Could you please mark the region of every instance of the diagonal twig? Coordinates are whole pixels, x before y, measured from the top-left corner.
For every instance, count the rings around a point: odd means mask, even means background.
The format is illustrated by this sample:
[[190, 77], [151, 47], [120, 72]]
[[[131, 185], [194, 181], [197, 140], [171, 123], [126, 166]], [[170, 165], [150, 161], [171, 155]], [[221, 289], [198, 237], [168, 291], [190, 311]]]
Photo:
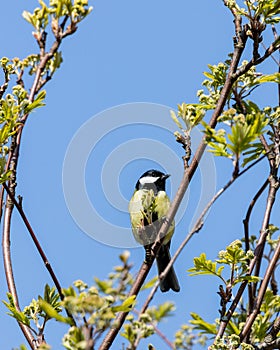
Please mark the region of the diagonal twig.
[[22, 207], [15, 198], [6, 183], [2, 183], [3, 187], [7, 193], [9, 197], [9, 198], [15, 206], [19, 213], [31, 237], [31, 238], [35, 245], [46, 267], [56, 287], [58, 292], [61, 299], [62, 300], [64, 299], [64, 295], [62, 291], [62, 289], [58, 280], [52, 268], [50, 263], [39, 242], [36, 235], [31, 226], [28, 219], [27, 218]]
[[275, 252], [267, 268], [265, 273], [264, 278], [259, 289], [258, 294], [256, 298], [254, 308], [252, 312], [246, 320], [245, 324], [239, 336], [241, 341], [245, 338], [246, 334], [250, 331], [254, 321], [256, 318], [260, 310], [261, 305], [266, 291], [268, 286], [269, 281], [272, 275], [280, 256], [280, 239], [275, 250]]
[[[268, 227], [271, 213], [275, 200], [275, 196], [279, 187], [279, 181], [274, 177], [269, 177], [269, 190], [267, 198], [267, 202], [262, 224], [260, 235], [257, 246], [255, 250], [255, 256], [251, 261], [248, 267], [248, 277], [252, 274], [257, 262], [261, 258], [266, 239], [268, 232]], [[246, 280], [241, 283], [236, 295], [230, 307], [227, 312], [225, 317], [221, 320], [220, 326], [215, 339], [222, 337], [224, 333], [228, 323], [232, 316], [237, 306], [248, 283]]]

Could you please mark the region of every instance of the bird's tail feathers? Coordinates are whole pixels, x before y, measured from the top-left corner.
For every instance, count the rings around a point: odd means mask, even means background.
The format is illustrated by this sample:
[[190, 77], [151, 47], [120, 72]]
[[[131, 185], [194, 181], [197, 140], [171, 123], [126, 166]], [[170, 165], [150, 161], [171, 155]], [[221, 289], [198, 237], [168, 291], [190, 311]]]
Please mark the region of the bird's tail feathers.
[[[165, 279], [160, 281], [160, 288], [162, 292], [166, 292], [170, 290], [171, 289], [176, 292], [179, 292], [180, 288], [178, 280], [174, 270], [173, 265], [168, 272], [167, 277], [166, 275]], [[159, 277], [162, 272], [163, 272], [170, 261], [171, 259], [169, 248], [169, 244], [165, 245], [163, 244], [160, 249], [156, 258]]]

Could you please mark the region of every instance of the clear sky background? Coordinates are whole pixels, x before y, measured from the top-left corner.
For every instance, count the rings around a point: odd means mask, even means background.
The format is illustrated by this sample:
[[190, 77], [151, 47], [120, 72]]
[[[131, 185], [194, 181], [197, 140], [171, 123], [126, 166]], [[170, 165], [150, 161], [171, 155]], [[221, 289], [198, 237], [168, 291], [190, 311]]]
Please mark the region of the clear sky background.
[[[79, 134], [84, 123], [91, 121], [87, 140], [98, 139], [99, 130], [105, 134], [93, 147], [84, 166], [85, 177], [77, 179], [73, 176], [73, 194], [68, 186], [66, 196], [77, 196], [76, 205], [83, 215], [84, 205], [75, 191], [84, 181], [90, 203], [100, 218], [115, 226], [114, 235], [126, 235], [129, 230], [129, 217], [125, 209], [138, 177], [147, 169], [156, 167], [172, 174], [167, 189], [174, 197], [182, 172], [180, 157], [184, 154], [171, 133], [176, 129], [169, 118], [168, 110], [183, 102], [194, 102], [207, 65], [223, 61], [232, 50], [233, 25], [231, 16], [221, 0], [211, 1], [162, 1], [96, 0], [90, 2], [94, 9], [72, 38], [67, 38], [62, 46], [64, 62], [52, 81], [47, 84], [47, 105], [30, 116], [24, 132], [19, 165], [17, 193], [23, 196], [24, 209], [62, 285], [67, 288], [77, 278], [91, 284], [94, 276], [102, 279], [119, 263], [118, 255], [129, 246], [135, 274], [144, 257], [143, 248], [131, 248], [132, 242], [121, 245], [102, 243], [104, 228], [94, 217], [87, 217], [90, 232], [85, 233], [77, 224], [77, 218], [70, 214], [64, 197], [62, 176], [64, 159], [73, 136]], [[263, 172], [267, 172], [267, 163], [255, 167], [253, 179], [249, 172], [233, 186], [214, 207], [203, 230], [192, 239], [175, 265], [181, 284], [181, 293], [157, 294], [153, 301], [154, 305], [171, 299], [177, 306], [176, 315], [160, 325], [160, 329], [172, 340], [177, 329], [190, 319], [189, 312], [196, 312], [210, 322], [218, 317], [219, 299], [217, 294], [219, 281], [205, 277], [188, 277], [186, 270], [191, 267], [193, 258], [203, 252], [210, 258], [215, 258], [220, 250], [243, 233], [242, 221], [247, 206], [264, 179]], [[15, 212], [12, 230], [12, 252], [16, 282], [22, 306], [29, 304], [32, 299], [43, 293], [45, 283], [52, 283], [21, 221]], [[1, 38], [1, 56], [22, 58], [38, 50], [31, 33], [32, 27], [20, 17], [23, 10], [32, 11], [38, 2], [32, 1], [9, 0], [2, 3], [0, 18]], [[181, 211], [172, 245], [174, 251], [188, 231], [201, 197], [222, 186], [231, 175], [231, 161], [215, 160], [216, 174], [202, 170], [194, 179]], [[15, 321], [5, 314], [5, 307], [0, 304], [1, 349], [13, 349], [25, 341]], [[59, 342], [66, 329], [51, 321], [46, 330], [47, 341], [56, 349], [63, 349]], [[276, 88], [270, 86], [255, 95], [262, 105], [275, 104]], [[79, 169], [79, 153], [85, 145], [80, 143], [76, 154], [71, 154], [72, 166], [67, 168], [67, 180]], [[262, 205], [257, 205], [252, 228], [257, 235], [260, 227]], [[0, 299], [4, 300], [7, 289], [2, 262], [0, 268]], [[156, 336], [149, 340], [159, 349], [166, 349], [165, 344]], [[271, 73], [277, 69], [271, 59], [262, 69]], [[119, 337], [112, 349], [120, 349], [124, 339]], [[119, 128], [113, 126], [123, 119], [126, 124]], [[279, 217], [279, 206], [274, 211], [273, 219]], [[144, 102], [143, 114], [140, 106], [135, 102]], [[115, 107], [128, 103], [133, 104], [128, 107]], [[140, 308], [147, 293], [140, 298]], [[156, 271], [154, 267], [149, 277], [155, 276]], [[272, 35], [264, 39], [270, 42]], [[209, 166], [213, 169], [210, 157]], [[143, 342], [142, 350], [147, 342]]]

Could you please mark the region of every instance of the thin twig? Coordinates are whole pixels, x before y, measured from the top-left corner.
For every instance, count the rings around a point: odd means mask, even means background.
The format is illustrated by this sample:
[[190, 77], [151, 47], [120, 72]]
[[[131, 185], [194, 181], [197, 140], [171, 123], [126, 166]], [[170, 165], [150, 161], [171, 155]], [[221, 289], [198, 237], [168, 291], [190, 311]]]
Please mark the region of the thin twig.
[[[277, 179], [278, 166], [277, 161], [277, 156], [279, 153], [279, 135], [278, 131], [272, 126], [274, 134], [274, 139], [275, 147], [273, 148], [273, 152], [269, 152], [267, 155], [270, 167], [270, 176], [269, 180], [270, 184], [270, 197], [269, 198], [273, 205], [275, 198], [275, 196], [279, 186], [279, 182]], [[264, 251], [265, 242], [260, 248], [259, 254], [259, 258], [256, 263], [254, 274], [255, 276], [259, 276], [261, 265], [262, 260], [262, 256]], [[271, 150], [264, 136], [261, 134], [260, 139], [263, 146], [266, 151]], [[252, 285], [252, 297], [254, 298], [256, 294], [257, 287], [257, 283]], [[262, 227], [262, 230], [267, 230], [269, 227]], [[270, 211], [266, 212], [269, 220]], [[275, 187], [275, 189], [271, 188], [271, 187]], [[276, 31], [275, 34], [276, 37]], [[279, 88], [279, 83], [278, 86]]]
[[250, 330], [260, 310], [261, 305], [266, 291], [269, 283], [269, 281], [275, 268], [280, 256], [280, 241], [279, 241], [275, 250], [275, 252], [269, 264], [265, 273], [264, 278], [259, 289], [258, 294], [256, 298], [253, 312], [247, 318], [242, 330], [239, 336], [240, 337], [240, 341], [242, 341], [246, 335]]
[[[268, 228], [270, 216], [273, 206], [275, 199], [275, 195], [278, 189], [277, 182], [276, 178], [270, 177], [269, 190], [266, 207], [264, 215], [263, 221], [257, 246], [255, 250], [255, 256], [251, 261], [248, 267], [248, 277], [252, 274], [257, 262], [262, 256], [262, 254], [268, 232], [267, 228]], [[232, 316], [249, 281], [245, 281], [241, 283], [236, 295], [229, 309], [226, 314], [226, 317], [223, 318], [220, 324], [220, 326], [215, 339], [222, 337], [224, 333], [228, 323]]]
[[[263, 233], [262, 232], [267, 235], [268, 228], [272, 209], [275, 199], [276, 193], [279, 187], [279, 181], [272, 174], [269, 179], [270, 184], [269, 189], [268, 197], [267, 201], [267, 205], [265, 213], [261, 230], [261, 234]], [[264, 241], [262, 245], [257, 244], [259, 245], [258, 257], [259, 257], [256, 263], [254, 274], [255, 276], [259, 276], [261, 266], [262, 258], [266, 241]], [[256, 293], [257, 283], [256, 283], [252, 285], [252, 289], [253, 297], [255, 297]]]
[[264, 61], [269, 57], [276, 51], [280, 49], [280, 39], [279, 35], [269, 47], [268, 47], [263, 56], [262, 56], [255, 61], [253, 59], [250, 61], [245, 65], [240, 67], [233, 76], [233, 79], [242, 75], [254, 66], [261, 64]]
[[[172, 342], [162, 333], [154, 322], [150, 322], [150, 324], [153, 328], [154, 330], [157, 334], [165, 343], [170, 349], [175, 350], [175, 348]], [[136, 350], [142, 338], [140, 333], [139, 335], [136, 339], [133, 345], [133, 346]], [[143, 313], [140, 311], [139, 313], [135, 308], [134, 311], [139, 316]]]
[[62, 289], [58, 280], [46, 256], [38, 240], [36, 235], [31, 226], [22, 208], [22, 207], [15, 198], [6, 183], [2, 184], [10, 199], [17, 209], [34, 243], [46, 267], [56, 287], [58, 292], [61, 299], [62, 300], [64, 299], [64, 295], [62, 291]]
[[259, 198], [262, 194], [268, 185], [270, 180], [266, 179], [262, 186], [260, 188], [255, 195], [252, 200], [247, 210], [247, 212], [244, 220], [243, 221], [244, 229], [245, 249], [246, 253], [250, 248], [249, 233], [249, 224], [252, 211], [257, 202]]
[[263, 134], [259, 138], [263, 146], [265, 151], [268, 156], [268, 158], [267, 156], [270, 165], [271, 171], [274, 169], [275, 165], [275, 156], [273, 152], [270, 152], [271, 149], [268, 144]]
[[0, 87], [0, 100], [6, 91], [8, 87], [9, 79], [10, 81], [8, 70], [4, 68], [3, 70], [4, 74], [4, 82]]
[[[243, 221], [244, 230], [245, 250], [247, 253], [250, 248], [249, 231], [249, 224], [252, 211], [254, 207], [261, 195], [269, 184], [269, 180], [267, 179], [255, 195], [252, 200], [249, 206], [244, 220]], [[248, 313], [250, 314], [253, 308], [254, 300], [253, 296], [252, 285], [248, 283], [248, 302], [249, 306], [248, 309]]]
[[[5, 172], [7, 172], [10, 168], [11, 164], [12, 156], [15, 146], [16, 142], [16, 138], [14, 134], [11, 139], [10, 151], [8, 157], [5, 167]], [[3, 209], [4, 203], [4, 195], [5, 191], [3, 186], [1, 186], [0, 195], [0, 223], [2, 220]]]
[[[271, 59], [277, 64], [278, 68], [279, 66], [280, 65], [278, 60], [273, 56], [275, 55], [271, 55]], [[267, 48], [264, 43], [261, 43], [263, 48], [266, 50]]]
[[158, 335], [166, 344], [170, 349], [175, 350], [175, 348], [171, 341], [157, 328], [159, 327], [157, 327], [152, 323], [151, 323], [154, 328], [155, 331]]
[[[5, 271], [7, 283], [9, 288], [9, 292], [12, 294], [14, 302], [16, 307], [19, 312], [21, 311], [19, 304], [15, 281], [14, 279], [13, 272], [11, 256], [10, 251], [10, 239], [6, 239], [9, 237], [10, 227], [7, 225], [5, 225], [3, 232], [2, 246], [3, 250], [4, 269]], [[27, 341], [31, 348], [31, 349], [35, 349], [35, 340], [33, 335], [30, 329], [22, 323], [18, 322], [19, 326], [21, 329]], [[11, 215], [11, 211], [6, 209], [4, 220], [10, 224], [10, 218], [6, 217]], [[6, 206], [9, 207], [11, 204], [8, 198]]]

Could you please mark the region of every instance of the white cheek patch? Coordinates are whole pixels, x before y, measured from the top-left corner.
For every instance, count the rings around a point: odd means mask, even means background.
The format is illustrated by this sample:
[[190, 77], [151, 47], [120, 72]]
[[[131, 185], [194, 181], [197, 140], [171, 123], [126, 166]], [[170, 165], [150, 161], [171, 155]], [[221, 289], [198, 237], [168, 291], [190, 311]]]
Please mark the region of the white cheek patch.
[[146, 176], [146, 177], [141, 178], [139, 181], [142, 186], [144, 186], [146, 184], [151, 184], [156, 182], [159, 178], [159, 177]]

